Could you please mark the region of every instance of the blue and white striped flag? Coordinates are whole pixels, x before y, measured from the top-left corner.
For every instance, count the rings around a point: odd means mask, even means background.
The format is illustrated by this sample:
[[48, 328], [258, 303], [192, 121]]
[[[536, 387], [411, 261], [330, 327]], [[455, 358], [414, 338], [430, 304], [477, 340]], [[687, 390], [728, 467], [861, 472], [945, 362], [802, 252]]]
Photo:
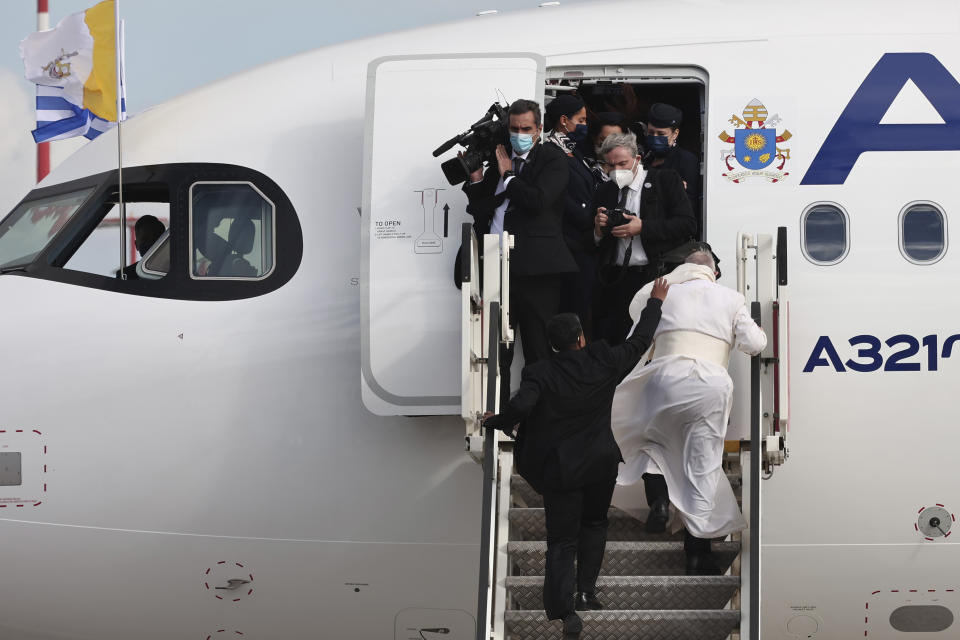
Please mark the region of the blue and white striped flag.
[[68, 15], [55, 28], [32, 34], [21, 42], [20, 51], [24, 61], [26, 78], [37, 85], [36, 111], [37, 127], [32, 133], [37, 143], [82, 135], [91, 140], [116, 125], [117, 115], [116, 55], [120, 56], [120, 89], [122, 97], [121, 118], [126, 118], [125, 83], [123, 68], [123, 32], [121, 24], [118, 53], [113, 0], [105, 0], [87, 11]]

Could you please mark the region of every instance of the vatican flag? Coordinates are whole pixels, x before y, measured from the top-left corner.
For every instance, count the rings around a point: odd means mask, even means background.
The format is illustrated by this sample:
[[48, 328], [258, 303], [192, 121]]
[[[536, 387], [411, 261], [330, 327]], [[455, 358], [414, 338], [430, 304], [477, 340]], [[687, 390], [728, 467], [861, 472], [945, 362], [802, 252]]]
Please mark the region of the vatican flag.
[[[24, 62], [26, 78], [37, 85], [37, 128], [32, 132], [36, 143], [82, 135], [92, 140], [117, 122], [117, 91], [124, 93], [122, 63], [123, 53], [122, 28], [116, 19], [115, 0], [106, 0], [85, 11], [68, 15], [54, 28], [32, 34], [20, 42], [20, 53]], [[117, 56], [121, 59], [121, 79], [117, 82]], [[125, 118], [125, 103], [121, 109]]]

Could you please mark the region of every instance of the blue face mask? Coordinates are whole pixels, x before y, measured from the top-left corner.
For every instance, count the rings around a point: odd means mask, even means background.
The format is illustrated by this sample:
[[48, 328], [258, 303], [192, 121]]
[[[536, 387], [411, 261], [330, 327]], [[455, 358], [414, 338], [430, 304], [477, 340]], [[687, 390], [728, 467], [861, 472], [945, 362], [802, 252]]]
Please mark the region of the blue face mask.
[[579, 143], [583, 141], [586, 137], [588, 132], [588, 128], [586, 124], [578, 124], [573, 131], [567, 132], [566, 135], [569, 139], [575, 143]]
[[510, 140], [512, 148], [518, 155], [522, 155], [528, 152], [533, 146], [534, 142], [534, 138], [533, 134], [514, 133], [510, 132]]
[[651, 152], [656, 156], [662, 156], [666, 154], [670, 147], [667, 136], [661, 136], [647, 135], [645, 138], [645, 146], [647, 150]]

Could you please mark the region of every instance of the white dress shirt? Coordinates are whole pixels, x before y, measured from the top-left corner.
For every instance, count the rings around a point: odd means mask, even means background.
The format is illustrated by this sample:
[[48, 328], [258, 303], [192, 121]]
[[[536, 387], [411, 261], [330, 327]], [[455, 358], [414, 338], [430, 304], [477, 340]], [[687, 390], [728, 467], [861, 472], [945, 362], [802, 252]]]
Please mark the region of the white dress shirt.
[[[509, 204], [509, 198], [505, 198], [501, 205], [495, 211], [494, 217], [491, 223], [490, 234], [500, 235], [503, 231], [505, 213]], [[502, 193], [514, 176], [506, 178], [506, 182], [501, 176], [495, 191], [495, 195]], [[521, 155], [516, 154], [516, 152], [511, 150], [511, 161], [518, 157], [526, 161], [530, 151]]]
[[[633, 245], [628, 267], [648, 265], [649, 260], [643, 248], [639, 234], [630, 238], [624, 238], [618, 239], [615, 260], [617, 266], [622, 266], [627, 247]], [[641, 200], [641, 192], [643, 188], [649, 188], [645, 181], [647, 173], [641, 164], [634, 179], [628, 187], [626, 202], [622, 208], [635, 215], [639, 212]], [[595, 242], [599, 243], [601, 238], [595, 237]]]

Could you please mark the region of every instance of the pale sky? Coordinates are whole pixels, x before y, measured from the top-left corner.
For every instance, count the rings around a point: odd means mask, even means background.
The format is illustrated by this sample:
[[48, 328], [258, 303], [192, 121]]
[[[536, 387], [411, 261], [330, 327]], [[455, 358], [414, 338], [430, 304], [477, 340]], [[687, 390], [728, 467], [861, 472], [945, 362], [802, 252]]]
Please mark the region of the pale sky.
[[[479, 10], [494, 9], [504, 12], [535, 8], [542, 0], [346, 0], [121, 0], [121, 17], [125, 20], [128, 111], [133, 114], [189, 90], [256, 65], [337, 42], [395, 30], [471, 17]], [[0, 0], [0, 123], [0, 218], [32, 187], [35, 176], [35, 151], [30, 131], [36, 126], [33, 114], [34, 87], [24, 79], [18, 47], [20, 40], [36, 30], [36, 0]], [[98, 0], [50, 0], [51, 27], [69, 13], [84, 11]], [[53, 144], [54, 164], [82, 143], [83, 138]], [[578, 4], [592, 0], [562, 0], [562, 4]]]

